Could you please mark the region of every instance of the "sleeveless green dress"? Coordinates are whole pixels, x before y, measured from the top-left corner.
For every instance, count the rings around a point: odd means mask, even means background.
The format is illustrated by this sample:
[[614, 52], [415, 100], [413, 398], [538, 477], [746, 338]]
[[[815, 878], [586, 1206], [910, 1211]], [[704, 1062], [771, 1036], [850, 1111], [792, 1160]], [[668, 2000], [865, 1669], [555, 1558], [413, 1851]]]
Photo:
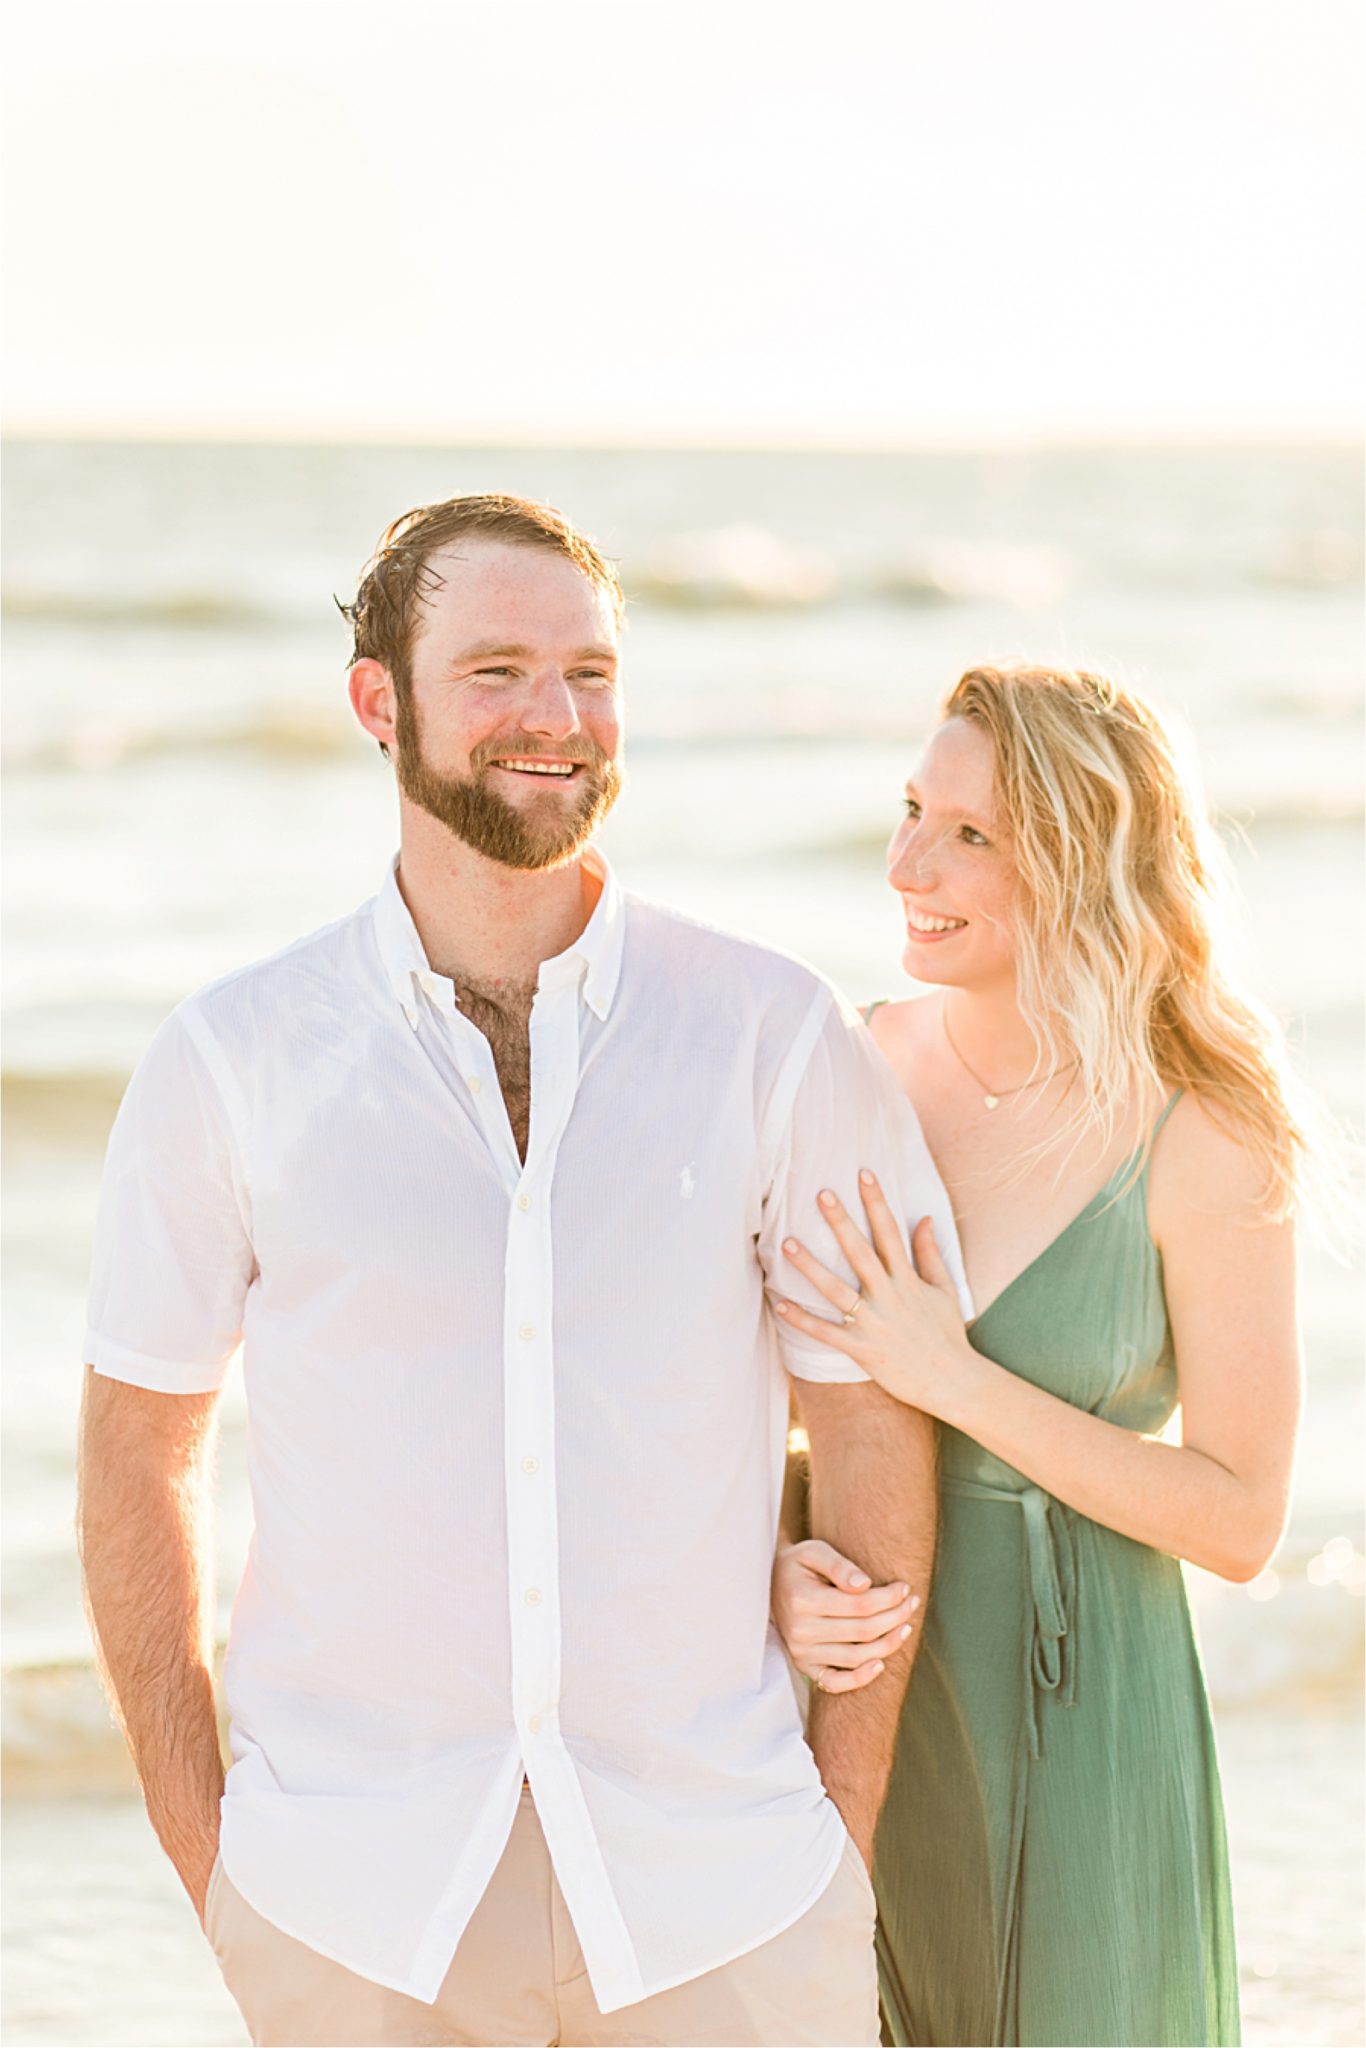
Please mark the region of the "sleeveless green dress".
[[[1033, 2044], [1033, 2048], [1145, 2048], [1238, 2042], [1239, 2021], [1232, 1913], [1221, 1795], [1208, 1705], [1179, 1563], [1075, 1513], [957, 1430], [941, 1429], [942, 1533], [924, 1635], [907, 1694], [875, 1858], [884, 2039], [894, 2044]], [[1146, 1227], [1146, 1169], [1126, 1188], [1131, 1160], [969, 1329], [981, 1353], [1072, 1404], [1143, 1434], [1159, 1431], [1176, 1406], [1176, 1372], [1159, 1256]]]

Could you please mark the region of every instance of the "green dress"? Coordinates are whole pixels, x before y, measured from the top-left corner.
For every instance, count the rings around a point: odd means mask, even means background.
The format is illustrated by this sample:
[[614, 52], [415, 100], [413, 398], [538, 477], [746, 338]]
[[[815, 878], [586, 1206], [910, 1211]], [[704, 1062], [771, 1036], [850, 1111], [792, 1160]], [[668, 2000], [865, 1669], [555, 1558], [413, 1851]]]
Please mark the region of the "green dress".
[[[1209, 1710], [1179, 1563], [1072, 1511], [955, 1429], [941, 1430], [942, 1534], [924, 1636], [907, 1695], [875, 1862], [885, 2040], [898, 2044], [1084, 2044], [1096, 2048], [1237, 2043], [1239, 2026], [1232, 1912], [1221, 1796]], [[1139, 1433], [1159, 1431], [1177, 1404], [1175, 1364], [1159, 1258], [1146, 1226], [1146, 1170], [1127, 1187], [1131, 1160], [969, 1329], [980, 1352], [1065, 1401]]]

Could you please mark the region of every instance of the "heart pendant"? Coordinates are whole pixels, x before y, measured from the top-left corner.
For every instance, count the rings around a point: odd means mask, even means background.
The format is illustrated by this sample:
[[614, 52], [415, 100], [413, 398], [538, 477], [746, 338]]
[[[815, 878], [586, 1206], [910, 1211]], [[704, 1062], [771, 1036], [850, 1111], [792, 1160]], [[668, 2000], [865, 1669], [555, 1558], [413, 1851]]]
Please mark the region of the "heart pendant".
[[999, 1107], [1000, 1098], [995, 1095], [989, 1094], [984, 1096], [984, 1105], [987, 1110], [993, 1111]]

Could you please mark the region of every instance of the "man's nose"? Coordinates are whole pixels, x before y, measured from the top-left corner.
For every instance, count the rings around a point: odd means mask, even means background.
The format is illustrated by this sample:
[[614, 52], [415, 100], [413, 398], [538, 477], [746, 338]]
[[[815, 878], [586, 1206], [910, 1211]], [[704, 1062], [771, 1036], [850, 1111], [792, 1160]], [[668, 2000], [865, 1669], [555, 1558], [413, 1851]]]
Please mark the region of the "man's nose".
[[537, 676], [533, 687], [523, 702], [520, 721], [521, 730], [554, 740], [568, 739], [580, 730], [580, 721], [573, 693], [563, 673], [557, 670], [546, 670]]

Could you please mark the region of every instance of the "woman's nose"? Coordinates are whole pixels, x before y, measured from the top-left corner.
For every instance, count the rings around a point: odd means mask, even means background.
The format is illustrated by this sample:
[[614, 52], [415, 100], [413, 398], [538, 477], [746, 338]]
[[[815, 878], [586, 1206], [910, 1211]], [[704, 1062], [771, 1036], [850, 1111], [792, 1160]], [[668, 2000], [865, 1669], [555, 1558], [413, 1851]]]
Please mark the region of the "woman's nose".
[[888, 880], [893, 889], [908, 890], [932, 886], [934, 878], [935, 847], [916, 824], [907, 824], [901, 828], [889, 849], [888, 864]]

